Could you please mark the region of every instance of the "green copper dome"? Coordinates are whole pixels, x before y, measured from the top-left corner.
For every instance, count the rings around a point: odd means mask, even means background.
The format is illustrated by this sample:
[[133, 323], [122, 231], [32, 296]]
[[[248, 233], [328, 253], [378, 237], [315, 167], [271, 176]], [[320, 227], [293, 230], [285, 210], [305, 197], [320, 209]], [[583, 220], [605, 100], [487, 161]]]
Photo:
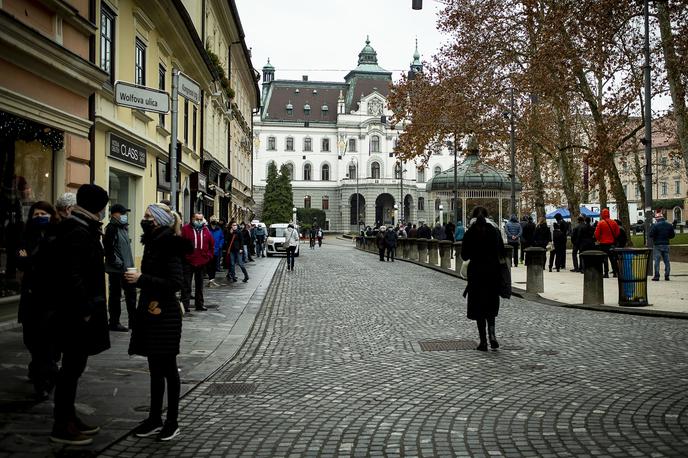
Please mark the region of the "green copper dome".
[[367, 64], [372, 65], [376, 65], [378, 64], [376, 51], [370, 46], [369, 35], [366, 39], [366, 44], [359, 54], [358, 65], [363, 65]]
[[[476, 151], [471, 151], [462, 163], [458, 165], [457, 176], [457, 185], [459, 190], [468, 189], [511, 190], [511, 181], [509, 174], [481, 161]], [[435, 191], [452, 191], [454, 188], [454, 169], [453, 167], [435, 176], [426, 182], [426, 191], [430, 192]], [[516, 191], [520, 191], [523, 187], [517, 177], [515, 184]]]
[[274, 66], [270, 63], [270, 59], [268, 58], [267, 64], [263, 67], [263, 71], [268, 70], [273, 70], [275, 69]]

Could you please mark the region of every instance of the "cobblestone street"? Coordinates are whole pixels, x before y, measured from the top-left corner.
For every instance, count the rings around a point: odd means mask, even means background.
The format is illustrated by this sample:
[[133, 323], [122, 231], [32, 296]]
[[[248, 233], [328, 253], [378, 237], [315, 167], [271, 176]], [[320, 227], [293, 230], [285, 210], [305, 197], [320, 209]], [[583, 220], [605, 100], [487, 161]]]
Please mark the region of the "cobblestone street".
[[[182, 436], [170, 444], [128, 437], [104, 452], [108, 456], [162, 455], [171, 456], [283, 456], [288, 455], [343, 456], [684, 456], [688, 447], [688, 383], [686, 321], [604, 313], [554, 307], [514, 299], [503, 304], [497, 323], [501, 349], [485, 353], [473, 350], [477, 339], [473, 322], [466, 320], [461, 281], [404, 262], [382, 263], [373, 256], [330, 243], [315, 251], [304, 249], [293, 273], [279, 268], [251, 334], [237, 356], [182, 400]], [[455, 339], [456, 351], [423, 351], [420, 342]]]

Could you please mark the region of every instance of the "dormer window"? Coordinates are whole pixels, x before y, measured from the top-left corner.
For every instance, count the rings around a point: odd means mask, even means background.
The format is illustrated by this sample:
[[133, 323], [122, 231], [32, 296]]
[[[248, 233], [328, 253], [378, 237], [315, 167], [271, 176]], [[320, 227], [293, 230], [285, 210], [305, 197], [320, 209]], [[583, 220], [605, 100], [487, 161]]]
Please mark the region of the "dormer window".
[[305, 104], [303, 109], [306, 116], [310, 115], [311, 108], [309, 104]]
[[296, 94], [299, 94], [300, 93], [300, 89], [298, 88], [296, 88], [295, 91]]
[[312, 93], [314, 94], [312, 95], [317, 95], [318, 92], [317, 89], [314, 89]]
[[322, 104], [321, 111], [324, 113], [322, 114], [327, 114], [329, 110], [329, 108], [325, 103], [323, 106]]
[[290, 103], [289, 102], [286, 106], [286, 108], [287, 114], [291, 116], [293, 113], [293, 105]]

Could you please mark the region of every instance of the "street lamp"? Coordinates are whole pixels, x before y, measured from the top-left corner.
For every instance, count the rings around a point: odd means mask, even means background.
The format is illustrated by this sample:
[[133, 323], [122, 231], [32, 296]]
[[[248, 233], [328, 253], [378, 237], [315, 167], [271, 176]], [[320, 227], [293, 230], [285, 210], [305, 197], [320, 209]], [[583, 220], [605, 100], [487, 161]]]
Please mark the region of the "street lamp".
[[[454, 158], [454, 185], [453, 189], [454, 199], [454, 223], [458, 222], [459, 218], [458, 214], [459, 210], [458, 203], [458, 169], [457, 152], [463, 150], [457, 139], [457, 134], [458, 133], [454, 132], [453, 152]], [[451, 145], [451, 141], [447, 143]]]
[[294, 207], [292, 209], [292, 220], [295, 227], [297, 222], [296, 217], [297, 209], [298, 208]]
[[399, 209], [399, 205], [395, 203], [394, 206], [394, 210], [395, 214], [394, 216], [395, 220], [393, 224], [394, 226], [399, 220], [398, 215]]
[[515, 154], [516, 150], [515, 145], [515, 130], [514, 107], [514, 88], [510, 87], [510, 111], [503, 113], [506, 120], [509, 119], [510, 125], [510, 154], [511, 170], [510, 172], [511, 178], [510, 214], [516, 214], [516, 200], [515, 181], [516, 177], [515, 164]]
[[360, 231], [360, 218], [359, 195], [359, 179], [358, 162], [356, 158], [352, 156], [350, 163], [354, 165], [355, 169], [356, 189], [356, 220], [357, 230]]
[[444, 207], [441, 203], [439, 206], [439, 216], [440, 224], [442, 224], [444, 223], [443, 218], [443, 213]]

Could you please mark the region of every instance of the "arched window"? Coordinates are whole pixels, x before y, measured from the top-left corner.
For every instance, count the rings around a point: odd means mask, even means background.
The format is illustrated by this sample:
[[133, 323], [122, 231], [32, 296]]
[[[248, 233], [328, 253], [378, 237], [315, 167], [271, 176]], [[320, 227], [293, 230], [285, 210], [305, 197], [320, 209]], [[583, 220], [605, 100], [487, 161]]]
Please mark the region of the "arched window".
[[351, 179], [356, 179], [357, 177], [356, 172], [357, 174], [356, 165], [352, 164], [350, 164], [349, 167], [348, 178]]
[[285, 143], [285, 150], [288, 151], [294, 151], [294, 141], [293, 137], [287, 137]]
[[304, 145], [303, 150], [308, 152], [312, 151], [312, 139], [310, 138], [305, 138], [304, 141]]
[[380, 177], [380, 164], [377, 162], [373, 162], [371, 165], [371, 177], [375, 179], [379, 179]]
[[306, 209], [310, 209], [311, 207], [311, 197], [307, 195], [304, 198], [304, 208]]
[[327, 196], [323, 196], [322, 199], [322, 209], [324, 210], [328, 210], [329, 208], [329, 197]]
[[441, 167], [439, 166], [434, 167], [433, 176], [435, 176], [439, 175], [442, 171]]
[[330, 169], [328, 164], [323, 164], [321, 168], [321, 180], [324, 181], [329, 181], [330, 177]]
[[306, 181], [310, 181], [311, 179], [311, 164], [308, 163], [303, 166], [303, 180]]
[[287, 163], [285, 164], [289, 175], [289, 178], [293, 180], [294, 178], [294, 167], [293, 163]]
[[424, 199], [423, 197], [419, 197], [417, 203], [417, 209], [420, 211], [424, 211]]
[[276, 140], [274, 136], [270, 136], [269, 138], [268, 136], [268, 142], [267, 149], [268, 151], [272, 151], [276, 150]]
[[375, 135], [374, 134], [371, 138], [371, 152], [380, 152], [380, 140], [379, 136]]
[[423, 167], [417, 169], [417, 182], [420, 183], [424, 183], [425, 181], [425, 168]]

